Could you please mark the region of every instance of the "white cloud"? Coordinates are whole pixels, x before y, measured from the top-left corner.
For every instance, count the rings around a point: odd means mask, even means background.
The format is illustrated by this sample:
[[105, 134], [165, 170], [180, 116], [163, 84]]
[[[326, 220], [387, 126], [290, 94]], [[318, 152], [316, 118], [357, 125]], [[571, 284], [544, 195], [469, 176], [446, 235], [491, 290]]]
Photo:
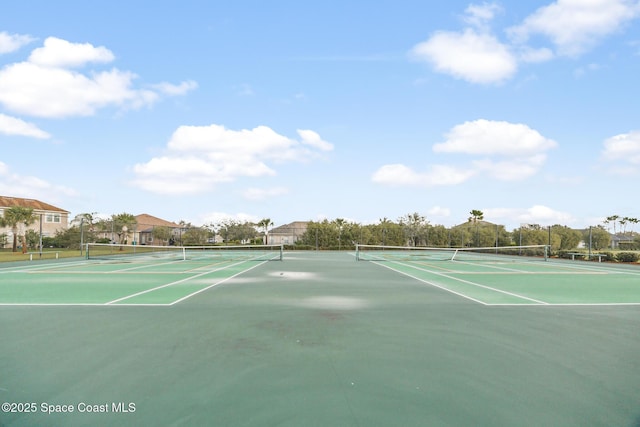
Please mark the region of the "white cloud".
[[402, 164], [384, 165], [371, 176], [373, 181], [380, 184], [434, 186], [460, 184], [475, 176], [484, 174], [495, 179], [507, 181], [524, 179], [534, 175], [541, 169], [546, 160], [546, 151], [557, 147], [556, 142], [541, 135], [536, 131], [523, 124], [517, 124], [501, 121], [478, 120], [457, 125], [446, 134], [446, 141], [432, 146], [435, 153], [451, 153], [475, 156], [467, 166], [434, 165], [429, 167], [428, 172], [418, 172]]
[[139, 108], [152, 105], [160, 98], [160, 93], [167, 95], [178, 95], [195, 88], [196, 82], [189, 81], [176, 85], [162, 83], [158, 85], [158, 92], [152, 90], [135, 88], [133, 83], [137, 77], [134, 73], [113, 68], [107, 71], [91, 70], [85, 73], [71, 69], [91, 63], [102, 64], [112, 62], [115, 56], [105, 47], [95, 47], [90, 44], [78, 44], [51, 37], [46, 39], [44, 46], [33, 50], [28, 61], [9, 64], [0, 69], [0, 103], [10, 112], [36, 117], [59, 118], [94, 115], [100, 108], [113, 107], [123, 110]]
[[297, 132], [301, 138], [301, 143], [318, 149], [321, 151], [330, 151], [334, 149], [332, 144], [321, 139], [318, 133], [311, 130], [297, 130]]
[[492, 35], [478, 32], [470, 28], [461, 33], [451, 32], [437, 32], [430, 39], [415, 46], [411, 52], [411, 56], [417, 60], [431, 63], [437, 71], [474, 83], [486, 84], [499, 83], [512, 77], [517, 70], [517, 59], [511, 52], [508, 46], [501, 43]]
[[533, 35], [542, 35], [548, 37], [555, 46], [559, 55], [577, 56], [593, 46], [605, 37], [620, 30], [624, 24], [640, 16], [640, 5], [634, 0], [558, 0], [552, 4], [542, 7], [526, 18], [522, 24], [511, 28], [508, 31], [516, 43], [526, 43]]
[[575, 218], [569, 213], [555, 210], [549, 207], [542, 205], [535, 205], [529, 208], [489, 208], [483, 209], [485, 218], [489, 218], [490, 221], [497, 222], [501, 220], [508, 221], [517, 221], [516, 228], [521, 224], [536, 224], [546, 226], [558, 224], [562, 224], [566, 225], [575, 222]]
[[7, 135], [15, 135], [31, 137], [39, 139], [47, 139], [51, 137], [51, 135], [40, 129], [35, 125], [13, 117], [0, 113], [0, 133], [3, 133]]
[[205, 224], [218, 224], [233, 221], [242, 223], [246, 222], [255, 223], [259, 222], [262, 219], [257, 216], [245, 213], [239, 213], [233, 214], [222, 212], [212, 212], [204, 214], [199, 220], [198, 223]]
[[56, 185], [35, 176], [22, 175], [12, 172], [8, 165], [0, 161], [0, 194], [9, 194], [18, 197], [38, 198], [48, 200], [56, 200], [63, 197], [76, 196], [77, 194], [76, 190], [65, 186]]
[[90, 77], [79, 73], [61, 68], [44, 67], [26, 62], [9, 65], [0, 71], [0, 103], [13, 112], [37, 117], [60, 118], [75, 116], [87, 116], [95, 114], [96, 110], [111, 105], [119, 106], [128, 103], [133, 106], [152, 103], [156, 98], [145, 92], [135, 90], [131, 88], [134, 74], [114, 69], [110, 71], [95, 73]]
[[523, 62], [528, 63], [539, 63], [548, 61], [554, 58], [554, 54], [552, 50], [548, 48], [533, 48], [526, 46], [519, 48], [518, 54], [518, 58]]
[[458, 153], [481, 156], [489, 156], [494, 157], [477, 159], [472, 162], [472, 168], [479, 173], [483, 172], [499, 180], [515, 180], [527, 178], [537, 173], [546, 160], [546, 151], [557, 147], [557, 142], [544, 137], [538, 132], [523, 124], [516, 124], [503, 121], [491, 121], [482, 119], [463, 123], [456, 126], [446, 134], [447, 141], [433, 145], [433, 151], [437, 153]]
[[167, 82], [164, 82], [157, 84], [151, 86], [156, 89], [160, 92], [168, 95], [175, 96], [183, 95], [192, 90], [195, 90], [198, 86], [197, 82], [190, 80], [179, 83], [179, 85], [172, 84]]
[[48, 37], [44, 42], [44, 46], [33, 50], [29, 58], [29, 62], [37, 65], [49, 67], [62, 67], [62, 68], [83, 66], [88, 63], [108, 63], [113, 61], [115, 57], [111, 51], [104, 47], [95, 47], [88, 43], [74, 43], [61, 39], [53, 37]]
[[494, 18], [497, 13], [502, 11], [501, 6], [495, 3], [484, 3], [481, 5], [470, 4], [465, 11], [465, 15], [462, 19], [468, 24], [482, 30], [488, 30], [488, 24]]
[[[636, 0], [559, 0], [538, 9], [519, 24], [505, 30], [509, 43], [500, 41], [491, 29], [491, 22], [502, 8], [495, 3], [471, 4], [466, 8], [463, 20], [467, 26], [461, 32], [437, 31], [427, 40], [414, 46], [409, 55], [415, 59], [431, 64], [435, 70], [472, 83], [481, 84], [502, 83], [515, 75], [520, 63], [541, 63], [559, 56], [578, 56], [594, 46], [606, 37], [622, 30], [626, 24], [640, 16], [640, 3]], [[540, 37], [550, 40], [551, 46], [540, 46]]]
[[0, 32], [0, 54], [10, 53], [16, 51], [25, 45], [30, 43], [35, 40], [33, 37], [27, 35], [11, 34], [4, 32]]
[[546, 156], [541, 154], [529, 157], [514, 158], [498, 161], [487, 159], [477, 160], [472, 162], [473, 167], [479, 172], [483, 172], [496, 179], [503, 181], [512, 181], [521, 180], [535, 175], [543, 165], [546, 160]]
[[214, 124], [209, 126], [181, 126], [175, 131], [167, 145], [166, 155], [134, 166], [135, 179], [132, 184], [149, 191], [168, 194], [201, 193], [212, 189], [216, 184], [233, 181], [240, 177], [249, 177], [272, 176], [276, 174], [272, 164], [294, 161], [306, 161], [318, 155], [318, 151], [326, 151], [334, 148], [331, 144], [324, 142], [314, 131], [298, 131], [303, 140], [299, 141], [280, 135], [267, 126], [259, 126], [251, 130], [245, 129], [239, 131], [227, 129], [223, 126]]
[[604, 153], [605, 158], [609, 160], [625, 159], [634, 163], [640, 163], [640, 131], [631, 131], [631, 132], [614, 136], [605, 140], [604, 145], [605, 148]]
[[448, 208], [443, 207], [439, 206], [435, 206], [433, 207], [426, 212], [429, 217], [446, 218], [450, 217], [452, 211]]
[[276, 187], [272, 188], [250, 188], [244, 191], [243, 194], [244, 198], [254, 201], [258, 201], [275, 198], [283, 195], [288, 194], [289, 190], [283, 187]]
[[517, 218], [521, 223], [525, 223], [545, 225], [563, 224], [565, 225], [573, 223], [575, 220], [573, 216], [569, 213], [555, 210], [549, 207], [541, 205], [535, 205], [522, 212], [518, 212]]
[[392, 164], [380, 167], [372, 176], [372, 181], [379, 184], [399, 186], [426, 186], [424, 187], [437, 186], [455, 185], [466, 181], [476, 173], [474, 170], [443, 165], [437, 165], [431, 166], [427, 172], [416, 172], [411, 168], [401, 164]]
[[185, 152], [203, 153], [211, 159], [215, 161], [223, 159], [231, 165], [247, 162], [255, 162], [256, 158], [278, 161], [304, 160], [308, 158], [318, 149], [322, 151], [329, 151], [333, 149], [332, 145], [322, 140], [317, 133], [307, 130], [297, 130], [298, 134], [302, 137], [302, 141], [297, 141], [279, 134], [267, 126], [259, 126], [251, 130], [245, 129], [237, 131], [228, 129], [220, 125], [213, 124], [208, 126], [180, 126], [174, 133], [168, 144], [168, 148], [176, 153]]
[[433, 148], [434, 152], [500, 155], [509, 157], [535, 154], [553, 148], [557, 145], [554, 141], [544, 137], [536, 131], [523, 124], [516, 124], [503, 121], [493, 121], [482, 119], [463, 123], [454, 127], [446, 135], [447, 140], [443, 143], [435, 144]]
[[602, 157], [608, 164], [608, 169], [613, 173], [621, 175], [633, 175], [640, 172], [640, 131], [632, 131], [625, 134], [620, 134], [609, 138], [604, 141], [604, 149], [602, 153]]

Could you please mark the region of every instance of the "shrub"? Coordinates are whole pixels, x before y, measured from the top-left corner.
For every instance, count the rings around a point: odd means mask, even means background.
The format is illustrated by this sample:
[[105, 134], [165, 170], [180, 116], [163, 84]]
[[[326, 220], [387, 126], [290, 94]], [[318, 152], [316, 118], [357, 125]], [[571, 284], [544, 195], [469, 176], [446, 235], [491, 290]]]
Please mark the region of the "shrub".
[[636, 262], [640, 259], [640, 255], [638, 253], [632, 252], [621, 252], [617, 254], [617, 260], [620, 262]]
[[599, 252], [603, 255], [606, 255], [606, 258], [603, 259], [607, 261], [613, 262], [617, 261], [616, 253], [608, 251], [610, 252]]

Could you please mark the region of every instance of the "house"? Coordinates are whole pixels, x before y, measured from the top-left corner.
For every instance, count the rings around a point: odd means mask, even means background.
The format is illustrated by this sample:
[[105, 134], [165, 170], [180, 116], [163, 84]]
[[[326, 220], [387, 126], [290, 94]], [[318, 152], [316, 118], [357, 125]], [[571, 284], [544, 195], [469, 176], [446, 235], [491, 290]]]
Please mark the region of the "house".
[[148, 214], [140, 214], [135, 217], [137, 224], [134, 230], [130, 230], [133, 236], [132, 241], [136, 242], [136, 244], [149, 245], [166, 245], [170, 242], [166, 240], [160, 240], [154, 237], [153, 232], [156, 227], [165, 227], [171, 230], [171, 239], [177, 242], [180, 241], [180, 237], [184, 227], [179, 224], [161, 219]]
[[617, 234], [611, 234], [611, 249], [625, 249], [632, 248], [634, 244], [634, 233], [626, 234], [619, 233]]
[[295, 222], [277, 227], [269, 231], [268, 236], [267, 243], [279, 245], [281, 244], [288, 245], [293, 245], [298, 241], [307, 230], [308, 222], [300, 221]]
[[[60, 230], [65, 230], [68, 228], [69, 212], [65, 210], [41, 201], [33, 199], [4, 196], [0, 196], [0, 216], [3, 216], [6, 209], [13, 207], [19, 207], [32, 209], [37, 221], [26, 227], [26, 230], [32, 230], [38, 233], [42, 232], [42, 237], [52, 237]], [[11, 227], [0, 228], [0, 249], [12, 244], [13, 238], [13, 232]], [[3, 235], [6, 238], [2, 239]]]

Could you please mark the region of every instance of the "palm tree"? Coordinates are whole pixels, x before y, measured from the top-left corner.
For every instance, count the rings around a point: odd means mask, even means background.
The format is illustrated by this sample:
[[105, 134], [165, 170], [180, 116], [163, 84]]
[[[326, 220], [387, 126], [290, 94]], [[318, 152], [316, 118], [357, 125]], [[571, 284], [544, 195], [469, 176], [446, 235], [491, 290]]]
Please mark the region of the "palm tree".
[[623, 218], [619, 220], [619, 222], [621, 226], [621, 231], [624, 236], [626, 233], [626, 226], [629, 220], [629, 217], [623, 217]]
[[265, 218], [261, 220], [256, 224], [256, 225], [262, 229], [264, 233], [264, 244], [267, 245], [268, 243], [268, 229], [274, 225], [273, 221], [269, 218]]
[[[5, 233], [4, 233], [0, 235], [0, 248], [4, 248], [4, 246], [6, 243], [6, 237], [7, 237]], [[3, 216], [0, 216], [0, 228], [3, 228], [8, 226], [8, 224], [5, 219], [3, 214]]]
[[112, 215], [111, 219], [115, 227], [116, 233], [119, 237], [119, 244], [127, 244], [128, 240], [128, 235], [133, 232], [133, 237], [135, 240], [135, 228], [137, 224], [136, 218], [133, 214], [125, 213], [120, 213], [122, 214]]
[[480, 210], [475, 210], [475, 209], [470, 212], [471, 216], [468, 218], [468, 222], [473, 223], [475, 224], [476, 234], [476, 246], [479, 246], [479, 235], [478, 222], [483, 220], [484, 219], [484, 215], [482, 211]]
[[619, 215], [613, 215], [606, 217], [605, 223], [607, 223], [607, 224], [612, 221], [614, 230], [613, 234], [615, 235], [617, 234], [616, 229], [616, 223], [620, 217]]
[[[19, 226], [22, 224], [28, 226], [34, 223], [37, 217], [33, 213], [33, 209], [16, 206], [6, 209], [4, 212], [1, 225], [11, 227], [13, 236], [13, 241], [12, 252], [17, 252], [17, 246]], [[25, 232], [22, 235], [22, 247], [23, 253], [27, 253]]]

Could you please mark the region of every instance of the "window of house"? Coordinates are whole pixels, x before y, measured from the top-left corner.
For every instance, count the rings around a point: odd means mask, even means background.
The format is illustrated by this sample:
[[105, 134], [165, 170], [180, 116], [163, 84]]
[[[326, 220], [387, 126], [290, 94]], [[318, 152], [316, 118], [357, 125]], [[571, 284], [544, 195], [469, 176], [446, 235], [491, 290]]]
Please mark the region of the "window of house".
[[46, 214], [45, 217], [45, 222], [48, 223], [61, 223], [61, 215], [59, 214]]

